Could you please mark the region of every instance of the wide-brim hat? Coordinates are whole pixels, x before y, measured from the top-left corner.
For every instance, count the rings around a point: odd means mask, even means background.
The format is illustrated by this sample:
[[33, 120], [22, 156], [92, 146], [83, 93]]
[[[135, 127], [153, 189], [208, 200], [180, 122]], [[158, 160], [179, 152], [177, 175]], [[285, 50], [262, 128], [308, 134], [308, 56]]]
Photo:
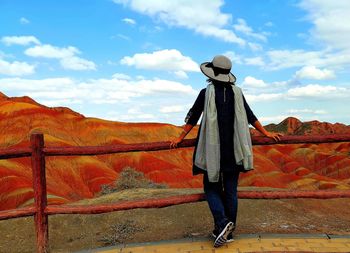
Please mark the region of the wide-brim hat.
[[205, 62], [200, 65], [200, 70], [201, 68], [202, 73], [211, 79], [223, 82], [226, 82], [235, 83], [236, 79], [236, 78], [231, 72], [232, 64], [229, 58], [225, 56], [221, 55], [216, 55], [211, 62]]

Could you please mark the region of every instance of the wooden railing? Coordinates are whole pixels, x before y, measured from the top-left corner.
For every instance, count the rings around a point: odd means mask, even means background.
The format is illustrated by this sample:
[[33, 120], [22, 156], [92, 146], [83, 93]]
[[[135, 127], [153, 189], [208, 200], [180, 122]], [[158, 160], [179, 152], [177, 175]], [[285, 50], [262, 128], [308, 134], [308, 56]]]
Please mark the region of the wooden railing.
[[[37, 252], [40, 253], [48, 252], [48, 215], [61, 214], [93, 214], [132, 209], [139, 208], [157, 208], [186, 203], [201, 201], [205, 199], [204, 194], [198, 194], [175, 196], [166, 198], [132, 201], [128, 201], [112, 204], [83, 206], [61, 205], [47, 205], [46, 179], [45, 172], [45, 157], [50, 156], [61, 156], [96, 155], [126, 152], [164, 150], [169, 149], [169, 142], [160, 142], [103, 146], [65, 147], [45, 147], [44, 142], [44, 137], [42, 133], [33, 133], [30, 137], [31, 146], [27, 148], [15, 148], [0, 149], [0, 159], [5, 159], [23, 157], [31, 157], [31, 162], [33, 177], [34, 201], [34, 206], [9, 210], [0, 211], [0, 220], [4, 220], [21, 217], [34, 216], [36, 232], [36, 238]], [[257, 192], [247, 191], [238, 191], [238, 198], [267, 198], [271, 199], [284, 198], [337, 198], [342, 197], [350, 198], [350, 190], [338, 191], [325, 190], [313, 191], [294, 191], [261, 191]], [[344, 142], [350, 142], [350, 134], [343, 135], [301, 136], [283, 136], [278, 144], [315, 143]], [[264, 137], [253, 137], [252, 141], [254, 145], [265, 145], [276, 144], [274, 140]], [[195, 143], [195, 139], [188, 139], [179, 144], [179, 148], [184, 147], [192, 147]]]

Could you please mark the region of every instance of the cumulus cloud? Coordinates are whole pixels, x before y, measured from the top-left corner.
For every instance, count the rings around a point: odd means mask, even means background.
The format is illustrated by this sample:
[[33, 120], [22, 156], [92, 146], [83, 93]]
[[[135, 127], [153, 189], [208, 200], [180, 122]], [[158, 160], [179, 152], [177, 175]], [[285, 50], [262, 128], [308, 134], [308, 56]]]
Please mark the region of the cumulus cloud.
[[272, 70], [277, 70], [295, 67], [313, 66], [318, 67], [323, 67], [342, 68], [345, 66], [350, 65], [350, 51], [342, 51], [332, 52], [328, 50], [312, 51], [308, 51], [301, 49], [297, 49], [293, 50], [271, 50], [266, 53], [269, 60], [267, 64], [266, 68]]
[[268, 86], [263, 80], [260, 80], [250, 76], [246, 76], [242, 84], [243, 85], [248, 87], [261, 88]]
[[228, 51], [224, 53], [224, 55], [231, 59], [233, 65], [236, 64], [240, 64], [244, 63], [242, 61], [242, 56], [241, 56], [236, 53], [232, 51]]
[[247, 101], [252, 103], [256, 102], [269, 101], [273, 101], [278, 100], [284, 97], [284, 94], [282, 93], [262, 93], [257, 95], [249, 94], [245, 94], [245, 99], [246, 97]]
[[1, 42], [5, 44], [7, 46], [15, 45], [19, 45], [26, 46], [30, 44], [41, 44], [39, 40], [34, 36], [5, 36], [1, 38]]
[[334, 71], [326, 69], [319, 69], [314, 66], [306, 66], [296, 72], [295, 77], [299, 79], [304, 79], [323, 80], [336, 78], [335, 77]]
[[263, 49], [262, 45], [258, 44], [259, 43], [248, 42], [248, 44], [249, 48], [253, 51], [259, 51], [263, 50]]
[[249, 26], [245, 20], [240, 18], [241, 19], [237, 19], [237, 24], [233, 25], [234, 29], [238, 32], [240, 32], [246, 35], [247, 36], [260, 40], [264, 42], [268, 41], [267, 40], [266, 35], [262, 33], [258, 33], [254, 32], [252, 28]]
[[177, 78], [183, 79], [187, 79], [188, 77], [188, 76], [185, 71], [181, 70], [177, 71], [174, 72], [174, 73]]
[[238, 44], [244, 46], [246, 42], [241, 38], [240, 38], [231, 30], [227, 28], [232, 18], [231, 14], [223, 13], [220, 8], [223, 6], [224, 2], [220, 0], [205, 1], [205, 5], [202, 0], [195, 0], [189, 1], [185, 0], [163, 1], [149, 0], [151, 1], [133, 0], [113, 0], [115, 3], [124, 5], [139, 13], [149, 16], [160, 22], [162, 22], [170, 26], [183, 27], [194, 31], [197, 33], [207, 36], [213, 37], [225, 41]]
[[182, 55], [182, 53], [175, 49], [165, 49], [167, 50], [162, 50], [151, 53], [142, 53], [136, 54], [132, 56], [127, 56], [121, 59], [120, 63], [123, 65], [132, 66], [136, 67], [138, 69], [156, 70], [167, 71], [173, 72], [177, 77], [183, 78], [187, 78], [186, 72], [199, 72], [199, 67], [197, 63], [193, 61], [190, 57]]
[[121, 73], [116, 73], [111, 76], [115, 79], [126, 80], [131, 80], [131, 77], [128, 75]]
[[265, 63], [263, 59], [261, 58], [263, 57], [255, 57], [251, 58], [245, 58], [244, 61], [246, 65], [259, 66], [265, 66]]
[[70, 46], [66, 48], [60, 48], [47, 44], [45, 45], [41, 45], [26, 49], [25, 52], [26, 55], [34, 57], [56, 58], [58, 59], [71, 57], [78, 53], [80, 53], [78, 49], [74, 47]]
[[94, 62], [75, 56], [81, 53], [77, 48], [71, 46], [65, 47], [57, 47], [47, 44], [43, 45], [39, 45], [26, 49], [24, 53], [29, 56], [34, 57], [50, 58], [59, 59], [62, 67], [66, 69], [75, 70], [96, 70], [96, 65]]
[[33, 65], [31, 65], [25, 62], [13, 61], [15, 62], [10, 62], [0, 59], [0, 74], [12, 76], [18, 76], [29, 75], [35, 73], [35, 66]]
[[289, 89], [287, 93], [287, 96], [297, 98], [316, 97], [320, 98], [345, 97], [350, 95], [349, 89], [342, 87], [338, 87], [330, 85], [323, 86], [318, 84], [308, 84], [308, 85]]
[[350, 23], [345, 21], [349, 19], [350, 11], [350, 2], [346, 0], [329, 1], [323, 0], [301, 0], [299, 6], [308, 12], [307, 18], [312, 22], [314, 26], [311, 31], [311, 35], [315, 38], [325, 43], [328, 47], [332, 47], [333, 49], [350, 50]]

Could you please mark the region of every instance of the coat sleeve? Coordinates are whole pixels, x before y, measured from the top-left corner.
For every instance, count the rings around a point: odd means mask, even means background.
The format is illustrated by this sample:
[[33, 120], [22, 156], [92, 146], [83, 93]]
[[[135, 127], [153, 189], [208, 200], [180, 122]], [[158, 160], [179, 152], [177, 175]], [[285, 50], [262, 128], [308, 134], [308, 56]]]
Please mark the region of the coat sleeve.
[[243, 96], [245, 111], [246, 109], [247, 119], [249, 124], [254, 125], [252, 124], [258, 120], [256, 116], [254, 114], [246, 101], [245, 97]]
[[188, 124], [195, 126], [197, 123], [204, 109], [205, 95], [205, 93], [206, 89], [202, 89], [199, 94], [195, 102], [192, 107], [187, 114], [186, 118], [185, 119], [185, 123]]

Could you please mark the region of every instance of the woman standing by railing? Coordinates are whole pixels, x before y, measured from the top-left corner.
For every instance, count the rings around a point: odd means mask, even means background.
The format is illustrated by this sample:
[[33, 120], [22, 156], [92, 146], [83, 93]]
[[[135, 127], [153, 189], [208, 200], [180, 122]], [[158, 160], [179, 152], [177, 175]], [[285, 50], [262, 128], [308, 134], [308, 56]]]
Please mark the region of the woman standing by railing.
[[204, 191], [212, 214], [214, 219], [215, 227], [213, 233], [215, 238], [214, 247], [218, 247], [229, 241], [233, 241], [233, 232], [236, 226], [237, 209], [238, 205], [237, 190], [238, 180], [240, 172], [246, 172], [253, 169], [253, 157], [251, 140], [248, 123], [252, 125], [259, 131], [266, 136], [272, 138], [279, 142], [281, 134], [271, 133], [265, 130], [252, 111], [246, 101], [240, 88], [235, 85], [236, 78], [231, 72], [232, 63], [226, 56], [218, 55], [210, 62], [203, 63], [200, 67], [202, 72], [209, 78], [207, 87], [200, 92], [193, 106], [188, 113], [185, 120], [186, 124], [183, 128], [183, 131], [179, 137], [171, 141], [171, 147], [174, 148], [181, 142], [188, 133], [197, 123], [203, 112], [203, 116], [198, 133], [193, 159], [193, 174], [204, 174], [203, 179]]

